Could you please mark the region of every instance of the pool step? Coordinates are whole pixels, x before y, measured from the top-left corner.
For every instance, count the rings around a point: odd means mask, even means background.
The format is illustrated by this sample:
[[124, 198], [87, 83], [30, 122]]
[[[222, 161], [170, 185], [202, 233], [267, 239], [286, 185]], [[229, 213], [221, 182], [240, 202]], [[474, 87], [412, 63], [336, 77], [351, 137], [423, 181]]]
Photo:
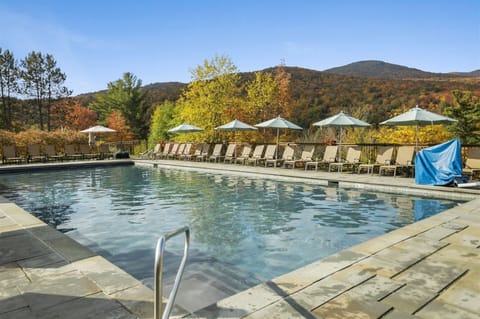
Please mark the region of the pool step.
[[[226, 298], [251, 287], [263, 281], [251, 274], [242, 271], [233, 265], [221, 264], [218, 260], [194, 253], [188, 262], [184, 273], [176, 299], [176, 304], [187, 311], [192, 312], [203, 308], [222, 299]], [[164, 295], [168, 296], [172, 287], [174, 279], [174, 274], [167, 270], [174, 266], [171, 257], [169, 262], [166, 261], [167, 268], [166, 269], [164, 281]], [[153, 279], [149, 278], [143, 282], [151, 286]]]

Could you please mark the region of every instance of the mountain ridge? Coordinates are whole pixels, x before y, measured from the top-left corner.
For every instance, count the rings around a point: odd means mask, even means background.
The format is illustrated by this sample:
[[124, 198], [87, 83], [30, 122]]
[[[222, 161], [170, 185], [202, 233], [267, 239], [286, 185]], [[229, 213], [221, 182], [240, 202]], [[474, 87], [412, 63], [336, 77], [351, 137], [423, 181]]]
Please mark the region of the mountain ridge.
[[480, 76], [480, 70], [476, 70], [469, 72], [460, 72], [438, 73], [430, 72], [402, 65], [390, 63], [378, 60], [366, 60], [351, 63], [345, 65], [324, 70], [323, 72], [337, 74], [372, 78], [395, 79], [415, 79], [438, 78], [465, 77], [476, 77]]

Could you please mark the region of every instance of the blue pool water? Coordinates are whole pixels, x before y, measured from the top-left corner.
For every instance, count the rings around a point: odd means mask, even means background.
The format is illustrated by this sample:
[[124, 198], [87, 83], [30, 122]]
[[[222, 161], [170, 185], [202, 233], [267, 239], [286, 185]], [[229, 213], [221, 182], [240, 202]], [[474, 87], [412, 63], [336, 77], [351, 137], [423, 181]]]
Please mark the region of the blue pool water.
[[[148, 280], [153, 274], [154, 248], [159, 235], [185, 225], [191, 226], [191, 256], [187, 267], [193, 267], [197, 263], [224, 269], [233, 269], [232, 273], [243, 278], [247, 286], [268, 280], [351, 246], [411, 223], [418, 218], [437, 213], [457, 205], [456, 201], [425, 198], [338, 188], [252, 177], [128, 166], [120, 167], [80, 169], [22, 174], [1, 174], [0, 179], [0, 193], [36, 216], [107, 258], [141, 280]], [[182, 254], [183, 242], [181, 238], [167, 245], [170, 256], [177, 257]]]

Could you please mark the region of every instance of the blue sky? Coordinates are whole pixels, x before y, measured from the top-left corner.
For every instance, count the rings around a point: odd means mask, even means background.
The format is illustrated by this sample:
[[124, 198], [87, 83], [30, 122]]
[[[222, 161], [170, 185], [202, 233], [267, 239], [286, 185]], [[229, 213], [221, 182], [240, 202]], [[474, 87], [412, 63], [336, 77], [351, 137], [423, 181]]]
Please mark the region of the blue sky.
[[52, 54], [67, 77], [66, 85], [77, 94], [105, 89], [108, 83], [121, 78], [124, 72], [132, 72], [145, 83], [176, 81], [187, 82], [191, 79], [190, 70], [217, 55], [228, 55], [240, 71], [254, 71], [277, 65], [284, 61], [286, 65], [321, 70], [363, 60], [380, 60], [433, 72], [472, 71], [480, 68], [480, 1], [476, 0], [363, 0], [290, 0], [222, 0], [141, 0], [137, 1], [109, 0], [84, 0], [80, 1], [54, 0], [1, 0], [0, 5], [0, 47], [12, 50], [17, 59], [21, 59], [33, 50]]

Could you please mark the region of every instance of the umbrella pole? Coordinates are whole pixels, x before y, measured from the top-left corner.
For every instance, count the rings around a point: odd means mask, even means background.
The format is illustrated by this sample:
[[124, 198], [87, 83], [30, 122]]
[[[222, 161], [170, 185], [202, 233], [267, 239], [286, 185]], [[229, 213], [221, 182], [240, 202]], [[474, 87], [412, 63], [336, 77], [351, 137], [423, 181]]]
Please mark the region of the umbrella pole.
[[278, 157], [279, 140], [279, 128], [277, 128], [277, 145], [275, 153], [275, 159], [279, 158]]
[[415, 150], [417, 153], [418, 149], [418, 122], [416, 125], [416, 141]]
[[343, 128], [344, 127], [340, 126], [340, 131], [339, 142], [339, 146], [340, 150], [339, 153], [339, 157], [338, 162], [341, 162], [342, 160], [342, 136]]

